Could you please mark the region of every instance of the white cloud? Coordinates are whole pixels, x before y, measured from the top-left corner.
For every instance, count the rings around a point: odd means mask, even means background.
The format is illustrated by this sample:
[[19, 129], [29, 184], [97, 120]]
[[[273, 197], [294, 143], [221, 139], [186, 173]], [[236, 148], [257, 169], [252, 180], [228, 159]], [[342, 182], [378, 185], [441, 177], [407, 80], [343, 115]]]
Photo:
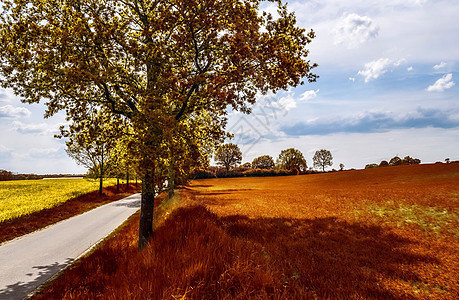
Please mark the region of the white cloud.
[[21, 107], [15, 107], [11, 105], [0, 106], [0, 118], [21, 118], [28, 117], [32, 114], [31, 113], [27, 108]]
[[361, 44], [362, 44], [371, 38], [375, 38], [378, 34], [379, 28], [372, 19], [367, 16], [361, 16], [357, 14], [353, 13], [344, 16], [339, 20], [336, 26], [333, 31], [335, 45], [342, 44], [346, 45], [349, 48], [355, 48]]
[[381, 59], [367, 63], [365, 65], [365, 69], [363, 70], [358, 71], [358, 75], [362, 75], [365, 79], [365, 83], [373, 79], [377, 79], [379, 77], [383, 74], [387, 72], [387, 66], [391, 65], [390, 64], [390, 60], [387, 58], [381, 58]]
[[370, 80], [379, 78], [382, 75], [388, 71], [388, 66], [399, 67], [402, 63], [406, 62], [406, 59], [392, 60], [388, 58], [380, 58], [380, 59], [373, 61], [370, 62], [365, 64], [365, 69], [363, 70], [359, 70], [357, 75], [361, 75], [365, 78], [365, 82], [369, 82]]
[[355, 77], [349, 77], [349, 80], [353, 82], [355, 82]]
[[315, 90], [309, 90], [305, 92], [301, 95], [300, 101], [307, 101], [312, 99], [316, 97], [318, 92], [319, 92], [319, 89]]
[[433, 69], [438, 70], [445, 67], [447, 65], [446, 63], [442, 61], [440, 64], [434, 66]]
[[413, 71], [413, 67], [411, 66], [407, 68], [408, 73], [409, 72]]
[[18, 121], [14, 121], [12, 125], [13, 129], [19, 133], [23, 134], [46, 135], [51, 135], [56, 132], [57, 132], [55, 125], [51, 125], [53, 127], [50, 127], [50, 125], [43, 123], [35, 124], [26, 124]]
[[288, 111], [296, 107], [296, 102], [293, 96], [293, 93], [291, 92], [290, 91], [287, 95], [281, 98], [276, 102], [272, 102], [271, 105], [276, 108], [282, 109], [283, 110]]
[[442, 92], [446, 89], [448, 89], [454, 86], [455, 84], [452, 80], [452, 73], [450, 73], [443, 76], [443, 77], [437, 80], [434, 84], [429, 86], [426, 90], [430, 92]]
[[406, 59], [402, 58], [403, 59], [400, 59], [394, 62], [393, 65], [397, 67], [406, 62]]

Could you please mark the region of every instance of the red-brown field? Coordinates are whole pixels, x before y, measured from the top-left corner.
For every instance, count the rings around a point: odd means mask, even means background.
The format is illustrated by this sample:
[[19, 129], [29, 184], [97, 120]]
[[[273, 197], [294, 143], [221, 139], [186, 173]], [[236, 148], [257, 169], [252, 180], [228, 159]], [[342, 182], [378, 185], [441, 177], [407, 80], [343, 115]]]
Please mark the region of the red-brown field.
[[[436, 164], [380, 168], [367, 170], [284, 177], [195, 180], [180, 192], [182, 204], [156, 229], [154, 238], [145, 250], [139, 252], [136, 247], [138, 214], [134, 215], [120, 230], [90, 255], [84, 258], [45, 289], [37, 298], [110, 299], [257, 299], [261, 298], [284, 299], [369, 299], [457, 299], [459, 294], [459, 164]], [[169, 211], [163, 209], [159, 214], [162, 220]]]

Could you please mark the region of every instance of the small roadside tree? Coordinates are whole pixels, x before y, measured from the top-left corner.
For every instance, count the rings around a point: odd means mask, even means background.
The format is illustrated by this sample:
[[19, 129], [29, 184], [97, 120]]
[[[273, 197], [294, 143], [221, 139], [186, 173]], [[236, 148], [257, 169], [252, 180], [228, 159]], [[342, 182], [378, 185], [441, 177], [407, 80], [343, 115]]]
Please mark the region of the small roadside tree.
[[303, 154], [298, 150], [293, 148], [289, 148], [289, 149], [282, 150], [276, 162], [277, 164], [280, 168], [292, 171], [296, 171], [298, 175], [299, 171], [305, 171], [307, 168], [306, 160], [304, 158]]
[[257, 169], [273, 169], [274, 167], [274, 161], [272, 157], [268, 155], [264, 155], [254, 159], [252, 163], [252, 168]]
[[317, 168], [322, 168], [322, 171], [325, 171], [325, 167], [328, 166], [332, 166], [333, 162], [332, 161], [333, 158], [331, 153], [330, 151], [325, 149], [321, 149], [321, 150], [316, 151], [314, 156], [313, 159], [314, 167]]
[[122, 126], [118, 116], [113, 115], [107, 111], [94, 108], [86, 112], [86, 117], [82, 119], [79, 123], [74, 123], [69, 126], [69, 129], [60, 128], [61, 133], [55, 137], [60, 138], [68, 138], [67, 145], [66, 153], [79, 164], [88, 168], [95, 178], [99, 178], [99, 194], [102, 195], [103, 179], [111, 166], [110, 161], [113, 161], [112, 153], [115, 145], [116, 140], [120, 135], [122, 131], [121, 126]]
[[226, 173], [228, 174], [230, 168], [236, 166], [240, 164], [242, 160], [242, 154], [239, 148], [236, 144], [229, 143], [227, 144], [221, 145], [217, 150], [215, 154], [215, 159], [218, 165], [223, 165], [226, 169]]

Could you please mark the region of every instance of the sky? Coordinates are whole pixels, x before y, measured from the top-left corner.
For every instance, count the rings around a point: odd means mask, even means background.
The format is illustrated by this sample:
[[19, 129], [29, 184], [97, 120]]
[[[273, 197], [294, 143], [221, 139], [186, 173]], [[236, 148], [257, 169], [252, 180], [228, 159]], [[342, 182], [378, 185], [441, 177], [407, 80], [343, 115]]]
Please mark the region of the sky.
[[[346, 168], [364, 168], [366, 164], [379, 162], [397, 156], [409, 156], [421, 159], [422, 163], [431, 163], [447, 159], [459, 160], [459, 71], [459, 1], [455, 0], [326, 0], [308, 1], [288, 1], [289, 11], [295, 12], [299, 27], [315, 30], [316, 37], [310, 45], [309, 59], [319, 65], [313, 72], [320, 76], [317, 81], [274, 94], [260, 95], [251, 115], [230, 111], [227, 129], [235, 135], [231, 142], [238, 144], [243, 154], [243, 162], [250, 162], [256, 157], [267, 154], [276, 159], [281, 150], [294, 147], [303, 153], [309, 167], [313, 166], [312, 157], [318, 149], [329, 149], [333, 156], [333, 168], [338, 169], [341, 162]], [[61, 114], [43, 120], [44, 104], [24, 104], [9, 90], [0, 89], [0, 168], [15, 172], [43, 174], [58, 173], [83, 173], [87, 171], [66, 156], [64, 141], [53, 138], [60, 125], [65, 123], [65, 116]], [[275, 13], [275, 6], [264, 3], [264, 10]]]

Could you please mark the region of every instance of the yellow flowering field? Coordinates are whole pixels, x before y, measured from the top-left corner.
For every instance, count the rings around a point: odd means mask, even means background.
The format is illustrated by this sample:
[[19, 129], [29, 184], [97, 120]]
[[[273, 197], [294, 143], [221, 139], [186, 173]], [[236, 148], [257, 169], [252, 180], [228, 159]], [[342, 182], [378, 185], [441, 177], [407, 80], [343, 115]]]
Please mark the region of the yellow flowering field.
[[[84, 194], [98, 190], [99, 186], [98, 180], [80, 179], [48, 179], [44, 180], [31, 180], [9, 181], [0, 181], [0, 222], [12, 219], [38, 211], [56, 206], [66, 201]], [[104, 180], [104, 187], [116, 184], [116, 179]]]

